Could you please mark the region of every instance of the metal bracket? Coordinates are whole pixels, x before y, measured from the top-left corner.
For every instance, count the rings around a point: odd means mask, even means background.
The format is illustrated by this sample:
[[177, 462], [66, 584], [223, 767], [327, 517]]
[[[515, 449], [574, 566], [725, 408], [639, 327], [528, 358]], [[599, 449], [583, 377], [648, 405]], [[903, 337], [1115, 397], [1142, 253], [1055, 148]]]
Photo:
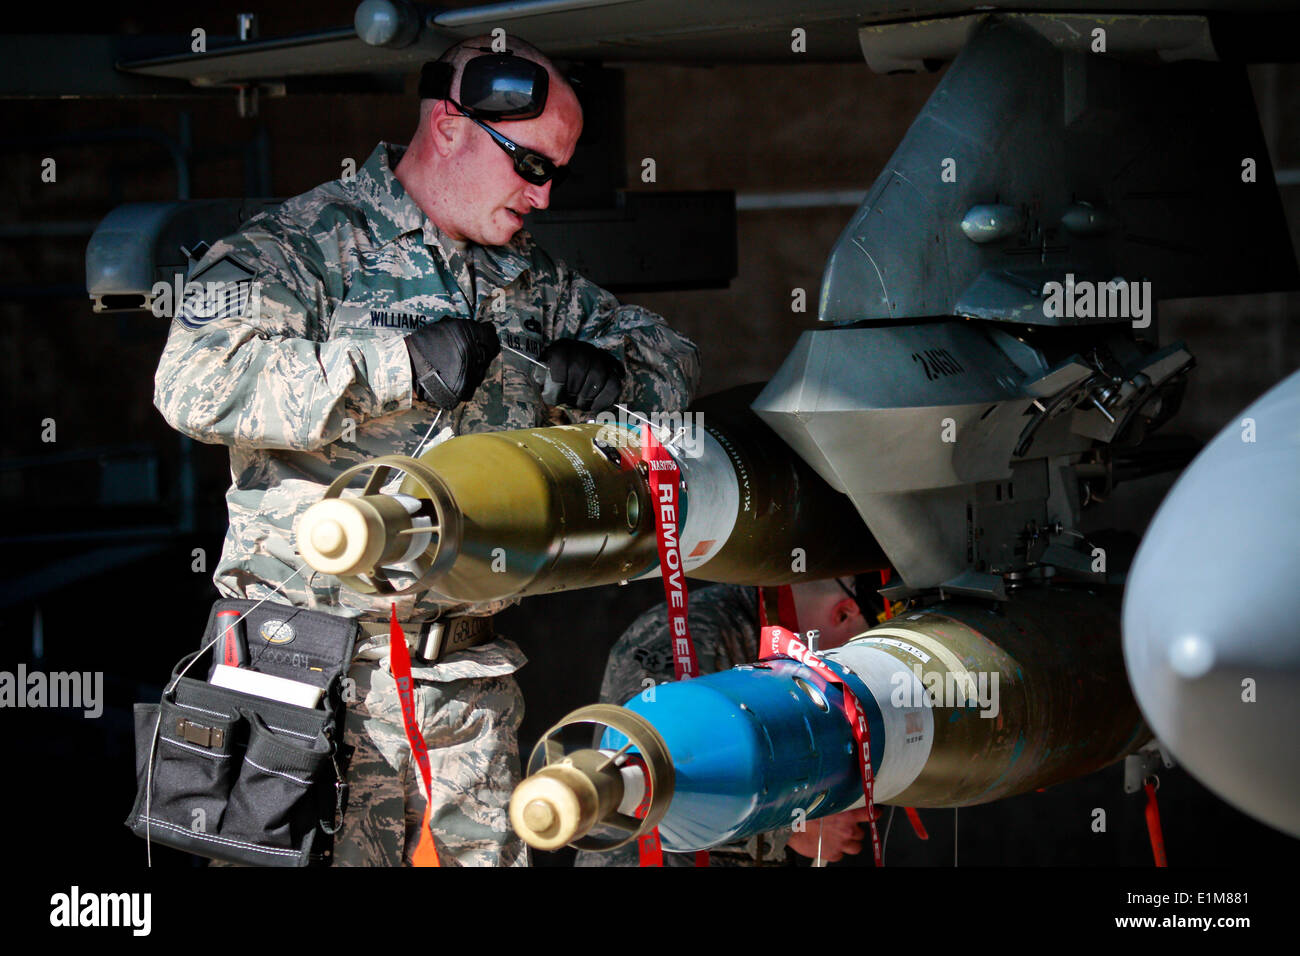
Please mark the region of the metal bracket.
[[1128, 755], [1125, 759], [1124, 772], [1124, 789], [1126, 793], [1136, 793], [1141, 791], [1146, 780], [1154, 775], [1161, 765], [1167, 768], [1172, 768], [1176, 765], [1172, 757], [1157, 740], [1153, 740], [1136, 753]]
[[178, 718], [176, 728], [177, 735], [188, 742], [207, 748], [219, 748], [223, 746], [225, 739], [225, 730], [192, 722], [185, 718]]

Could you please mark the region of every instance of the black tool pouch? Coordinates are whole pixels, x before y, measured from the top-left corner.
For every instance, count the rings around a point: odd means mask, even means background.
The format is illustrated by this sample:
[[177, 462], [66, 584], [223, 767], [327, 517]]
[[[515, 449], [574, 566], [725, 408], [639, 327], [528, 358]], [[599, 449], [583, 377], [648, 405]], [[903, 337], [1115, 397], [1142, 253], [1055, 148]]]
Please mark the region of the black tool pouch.
[[[127, 823], [134, 833], [151, 841], [202, 856], [234, 863], [265, 866], [329, 865], [333, 838], [346, 806], [346, 754], [341, 746], [345, 677], [358, 635], [355, 621], [269, 602], [256, 606], [254, 601], [225, 599], [214, 604], [199, 650], [179, 661], [160, 703], [135, 705], [136, 799]], [[217, 612], [225, 608], [248, 614], [241, 623], [249, 650], [249, 669], [321, 687], [324, 696], [314, 709], [210, 684], [205, 678], [218, 659]]]

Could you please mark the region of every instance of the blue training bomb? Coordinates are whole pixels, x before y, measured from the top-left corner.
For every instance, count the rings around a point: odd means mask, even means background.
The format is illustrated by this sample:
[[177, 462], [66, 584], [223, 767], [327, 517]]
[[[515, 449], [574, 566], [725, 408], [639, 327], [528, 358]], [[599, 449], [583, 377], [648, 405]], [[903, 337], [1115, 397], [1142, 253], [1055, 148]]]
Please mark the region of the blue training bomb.
[[[1025, 590], [1001, 607], [954, 601], [906, 612], [819, 656], [847, 685], [866, 714], [876, 803], [923, 807], [956, 807], [989, 802], [1093, 772], [1135, 751], [1151, 738], [1126, 681], [1118, 624], [1118, 596], [1112, 589], [1051, 586]], [[570, 843], [586, 850], [622, 845], [657, 824], [664, 850], [701, 850], [863, 804], [862, 776], [841, 688], [798, 660], [773, 659], [686, 681], [652, 687], [617, 708], [602, 704], [572, 713], [543, 738], [511, 803], [512, 823], [530, 845], [549, 850]]]

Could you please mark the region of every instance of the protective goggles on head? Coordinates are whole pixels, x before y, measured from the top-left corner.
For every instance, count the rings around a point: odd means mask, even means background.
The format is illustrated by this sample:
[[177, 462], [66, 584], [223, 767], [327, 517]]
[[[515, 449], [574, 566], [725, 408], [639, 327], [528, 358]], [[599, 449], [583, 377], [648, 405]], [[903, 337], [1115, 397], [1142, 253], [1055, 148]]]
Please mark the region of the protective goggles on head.
[[466, 61], [461, 74], [459, 102], [451, 99], [451, 88], [455, 73], [452, 64], [442, 60], [426, 63], [422, 70], [418, 93], [421, 99], [443, 99], [454, 103], [469, 117], [477, 120], [500, 121], [527, 120], [541, 115], [546, 105], [549, 81], [546, 69], [539, 64], [509, 53], [493, 53], [485, 48], [478, 48], [488, 54]]

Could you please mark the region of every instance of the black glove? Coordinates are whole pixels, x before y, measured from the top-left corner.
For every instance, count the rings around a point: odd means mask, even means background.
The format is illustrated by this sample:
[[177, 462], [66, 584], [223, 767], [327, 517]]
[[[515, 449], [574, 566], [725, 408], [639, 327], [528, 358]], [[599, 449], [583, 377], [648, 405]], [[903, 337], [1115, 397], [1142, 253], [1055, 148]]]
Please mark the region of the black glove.
[[496, 328], [492, 324], [458, 318], [445, 318], [408, 335], [404, 339], [411, 361], [416, 391], [419, 396], [443, 409], [449, 410], [472, 396], [482, 382], [488, 366], [501, 350]]
[[543, 350], [539, 358], [548, 365], [550, 381], [558, 384], [558, 397], [551, 403], [567, 405], [597, 414], [614, 404], [620, 395], [625, 372], [623, 365], [610, 353], [588, 343], [568, 338], [553, 342]]

